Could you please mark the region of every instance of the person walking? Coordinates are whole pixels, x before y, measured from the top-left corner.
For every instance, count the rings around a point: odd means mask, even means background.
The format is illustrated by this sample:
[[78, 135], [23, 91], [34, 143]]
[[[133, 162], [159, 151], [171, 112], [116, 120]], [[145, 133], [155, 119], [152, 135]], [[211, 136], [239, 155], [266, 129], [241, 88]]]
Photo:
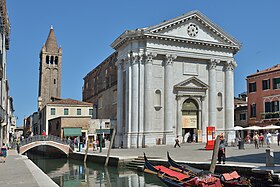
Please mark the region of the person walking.
[[225, 163], [226, 156], [225, 153], [225, 139], [222, 133], [219, 138], [220, 138], [220, 142], [218, 156], [218, 164], [221, 164], [221, 160], [222, 161], [224, 165]]
[[179, 137], [178, 135], [175, 139], [175, 143], [174, 147], [175, 149], [178, 145], [180, 147], [179, 141]]
[[7, 146], [6, 148], [5, 144], [4, 142], [1, 148], [1, 151], [2, 161], [4, 164], [6, 159], [7, 153]]
[[267, 147], [270, 148], [271, 140], [271, 133], [268, 131], [266, 135], [266, 139]]
[[190, 132], [189, 131], [185, 134], [184, 138], [184, 142], [187, 142], [185, 143], [189, 142]]
[[280, 139], [280, 133], [278, 131], [277, 138], [278, 145], [279, 147]]
[[259, 149], [259, 136], [257, 132], [255, 132], [253, 138], [254, 143], [255, 147], [255, 149]]
[[264, 139], [264, 137], [262, 133], [260, 133], [259, 139], [259, 143], [261, 147], [263, 147]]

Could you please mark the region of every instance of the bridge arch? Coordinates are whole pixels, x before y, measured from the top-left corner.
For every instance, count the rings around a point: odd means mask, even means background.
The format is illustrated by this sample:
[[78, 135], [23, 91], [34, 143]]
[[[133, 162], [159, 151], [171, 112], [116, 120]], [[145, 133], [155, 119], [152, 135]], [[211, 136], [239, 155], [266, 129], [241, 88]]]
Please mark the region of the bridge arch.
[[38, 135], [27, 139], [23, 141], [20, 147], [19, 152], [21, 154], [23, 154], [29, 150], [30, 150], [33, 148], [41, 146], [50, 146], [58, 149], [62, 152], [66, 154], [68, 157], [70, 152], [73, 152], [72, 148], [66, 143], [68, 142], [62, 141], [59, 137], [51, 136], [44, 136]]

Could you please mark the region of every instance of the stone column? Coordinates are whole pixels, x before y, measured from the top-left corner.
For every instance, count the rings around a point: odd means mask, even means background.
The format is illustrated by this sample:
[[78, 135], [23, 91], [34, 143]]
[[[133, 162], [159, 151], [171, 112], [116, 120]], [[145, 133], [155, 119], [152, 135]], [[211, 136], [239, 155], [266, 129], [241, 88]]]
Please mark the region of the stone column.
[[156, 57], [156, 54], [148, 53], [147, 55], [146, 53], [146, 58], [144, 68], [144, 128], [145, 140], [145, 144], [154, 143], [153, 141], [148, 138], [150, 132], [151, 132], [153, 120], [153, 80], [153, 68], [152, 62], [153, 64], [153, 58]]
[[123, 131], [123, 120], [122, 116], [123, 112], [123, 63], [125, 62], [121, 61], [117, 61], [116, 64], [118, 70], [117, 74], [118, 72], [117, 78], [118, 76], [117, 83], [117, 134], [116, 138], [117, 140], [116, 142], [118, 147], [122, 146], [121, 145], [121, 142], [123, 138], [123, 136], [122, 138], [124, 132]]
[[138, 119], [139, 111], [139, 99], [138, 95], [139, 91], [139, 56], [137, 55], [133, 55], [132, 62], [132, 92], [131, 115], [131, 146], [133, 147], [137, 147], [137, 137], [139, 129]]
[[201, 118], [201, 122], [202, 138], [202, 142], [206, 142], [206, 129], [207, 125], [206, 121], [207, 117], [206, 115], [208, 112], [206, 109], [206, 104], [205, 97], [202, 96], [201, 99], [201, 114], [202, 112]]
[[125, 144], [127, 148], [130, 148], [131, 146], [131, 94], [132, 89], [131, 87], [132, 83], [131, 83], [132, 78], [131, 73], [131, 64], [130, 57], [129, 55], [128, 60], [126, 63], [126, 96], [125, 100], [126, 110], [125, 114], [126, 122], [125, 126], [127, 134], [126, 139], [124, 143], [124, 146]]
[[209, 126], [217, 126], [217, 102], [216, 104], [217, 99], [217, 95], [216, 84], [217, 84], [216, 79], [216, 66], [220, 61], [216, 59], [212, 59], [210, 60], [209, 73], [209, 109]]
[[140, 48], [139, 55], [139, 92], [138, 94], [139, 98], [139, 102], [138, 106], [139, 110], [138, 121], [139, 126], [138, 133], [138, 147], [145, 147], [144, 134], [144, 97], [144, 72], [145, 56], [143, 51], [145, 50], [141, 49]]
[[173, 93], [173, 60], [176, 59], [177, 56], [169, 54], [167, 54], [166, 57], [165, 65], [164, 80], [164, 132], [163, 143], [167, 144], [169, 142], [173, 142], [174, 140], [174, 134], [172, 134], [172, 127], [175, 126], [175, 122], [174, 117], [175, 113], [174, 112], [175, 108], [174, 107], [174, 103], [175, 97]]
[[[231, 129], [234, 127], [234, 73], [233, 75], [234, 68], [236, 65], [237, 64], [233, 61], [229, 61], [226, 63], [225, 82], [225, 128], [226, 130]], [[235, 133], [229, 131], [228, 138], [228, 142], [230, 142], [234, 141], [235, 135]]]

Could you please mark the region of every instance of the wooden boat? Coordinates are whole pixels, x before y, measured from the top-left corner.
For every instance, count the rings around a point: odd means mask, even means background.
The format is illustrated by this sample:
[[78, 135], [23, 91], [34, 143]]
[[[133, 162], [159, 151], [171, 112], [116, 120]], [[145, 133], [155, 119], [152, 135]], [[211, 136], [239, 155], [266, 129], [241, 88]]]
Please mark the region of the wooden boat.
[[156, 166], [154, 165], [149, 161], [144, 152], [144, 157], [145, 161], [144, 166], [145, 167], [144, 171], [148, 173], [156, 175], [162, 182], [169, 186], [180, 187], [222, 187], [222, 185], [219, 178], [217, 178], [211, 175], [211, 174], [197, 177], [199, 176], [190, 175], [186, 173], [181, 173], [170, 169], [163, 166]]
[[[230, 173], [216, 174], [211, 174], [214, 176], [220, 178], [221, 182], [222, 182], [223, 186], [228, 187], [238, 186], [242, 187], [246, 187], [251, 186], [251, 184], [250, 180], [244, 177], [242, 177], [235, 171], [234, 171]], [[186, 164], [180, 164], [175, 161], [170, 157], [169, 152], [167, 152], [168, 162], [170, 166], [169, 168], [175, 171], [183, 173], [189, 173], [194, 176], [199, 176], [207, 174], [207, 173], [210, 174], [210, 172], [208, 171], [201, 170], [190, 166]]]

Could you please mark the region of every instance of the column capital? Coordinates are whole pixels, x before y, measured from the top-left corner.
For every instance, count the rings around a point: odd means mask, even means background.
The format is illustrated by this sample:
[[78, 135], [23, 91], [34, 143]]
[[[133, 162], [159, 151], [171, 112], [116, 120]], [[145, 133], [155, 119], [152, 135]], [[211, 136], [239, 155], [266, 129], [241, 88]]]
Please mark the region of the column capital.
[[146, 59], [146, 63], [152, 63], [154, 57], [155, 58], [157, 55], [157, 53], [151, 52], [145, 54]]
[[230, 60], [226, 62], [226, 70], [229, 71], [233, 71], [237, 66], [237, 64], [234, 60]]
[[165, 65], [172, 65], [174, 60], [177, 58], [177, 55], [171, 54], [167, 54], [165, 55], [166, 61]]
[[210, 59], [209, 69], [215, 69], [218, 63], [219, 65], [220, 61], [219, 59]]

